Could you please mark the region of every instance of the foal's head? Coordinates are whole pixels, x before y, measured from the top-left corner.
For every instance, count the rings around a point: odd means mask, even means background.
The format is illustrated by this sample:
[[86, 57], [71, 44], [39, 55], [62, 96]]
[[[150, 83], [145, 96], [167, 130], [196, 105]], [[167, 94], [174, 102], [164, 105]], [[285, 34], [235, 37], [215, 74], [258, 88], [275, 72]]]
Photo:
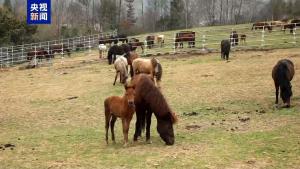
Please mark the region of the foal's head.
[[133, 107], [134, 107], [135, 103], [134, 105], [135, 90], [134, 86], [132, 85], [125, 84], [124, 86], [125, 88], [125, 93], [124, 97], [125, 97], [128, 103], [128, 106]]

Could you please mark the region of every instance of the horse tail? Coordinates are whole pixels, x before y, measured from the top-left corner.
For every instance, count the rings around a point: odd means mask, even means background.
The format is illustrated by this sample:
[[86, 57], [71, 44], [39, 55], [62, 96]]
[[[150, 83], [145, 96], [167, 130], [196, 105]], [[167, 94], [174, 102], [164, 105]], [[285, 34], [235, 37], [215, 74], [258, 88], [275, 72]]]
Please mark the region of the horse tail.
[[157, 81], [161, 81], [162, 75], [162, 71], [163, 73], [162, 68], [162, 67], [160, 63], [157, 63], [157, 65], [155, 69], [155, 73], [156, 75]]
[[156, 58], [152, 58], [151, 61], [152, 67], [155, 68], [157, 67], [158, 61]]
[[287, 75], [288, 68], [286, 64], [284, 63], [279, 63], [277, 66], [276, 74], [277, 76], [275, 77], [277, 81], [280, 86], [285, 86], [289, 84], [289, 81]]

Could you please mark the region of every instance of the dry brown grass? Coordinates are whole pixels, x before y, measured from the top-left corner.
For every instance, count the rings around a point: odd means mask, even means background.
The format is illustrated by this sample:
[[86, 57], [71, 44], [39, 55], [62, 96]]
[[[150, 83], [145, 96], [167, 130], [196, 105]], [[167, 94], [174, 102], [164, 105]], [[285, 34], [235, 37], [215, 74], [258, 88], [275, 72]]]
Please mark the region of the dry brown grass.
[[[163, 67], [162, 90], [166, 96], [171, 106], [178, 114], [180, 118], [179, 122], [175, 127], [177, 140], [175, 146], [169, 147], [164, 146], [156, 132], [154, 119], [152, 135], [153, 145], [147, 145], [142, 141], [125, 149], [122, 146], [121, 124], [117, 121], [117, 145], [105, 145], [104, 138], [104, 125], [103, 100], [109, 95], [121, 95], [124, 89], [119, 83], [115, 88], [112, 84], [115, 72], [112, 66], [107, 65], [106, 60], [98, 61], [97, 52], [79, 54], [77, 57], [57, 59], [53, 66], [27, 70], [18, 70], [18, 67], [0, 71], [0, 130], [0, 145], [10, 142], [17, 146], [14, 150], [0, 151], [0, 162], [6, 168], [142, 168], [274, 168], [295, 168], [300, 165], [299, 160], [300, 152], [299, 148], [300, 124], [299, 118], [300, 102], [300, 68], [300, 49], [288, 49], [284, 50], [257, 51], [253, 52], [233, 52], [229, 63], [220, 60], [219, 54], [215, 53], [198, 56], [183, 55], [179, 56], [164, 56], [160, 57]], [[296, 64], [296, 74], [292, 82], [293, 88], [292, 108], [287, 110], [274, 110], [275, 93], [271, 73], [272, 68], [280, 58], [289, 58]], [[198, 116], [185, 116], [183, 112], [198, 112]], [[242, 122], [238, 119], [248, 117], [250, 121]], [[132, 136], [134, 126], [132, 122], [130, 132]], [[195, 128], [187, 129], [187, 126], [199, 126]]]

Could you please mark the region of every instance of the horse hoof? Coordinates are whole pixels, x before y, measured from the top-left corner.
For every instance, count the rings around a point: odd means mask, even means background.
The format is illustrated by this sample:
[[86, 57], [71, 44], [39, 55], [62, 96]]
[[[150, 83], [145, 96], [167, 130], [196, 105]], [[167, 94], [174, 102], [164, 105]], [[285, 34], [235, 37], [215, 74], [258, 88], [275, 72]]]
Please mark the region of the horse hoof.
[[147, 140], [146, 143], [148, 144], [152, 144], [152, 141], [151, 140]]
[[124, 147], [128, 147], [128, 143], [124, 143], [123, 146]]
[[276, 109], [280, 108], [279, 107], [278, 104], [275, 104], [274, 107]]

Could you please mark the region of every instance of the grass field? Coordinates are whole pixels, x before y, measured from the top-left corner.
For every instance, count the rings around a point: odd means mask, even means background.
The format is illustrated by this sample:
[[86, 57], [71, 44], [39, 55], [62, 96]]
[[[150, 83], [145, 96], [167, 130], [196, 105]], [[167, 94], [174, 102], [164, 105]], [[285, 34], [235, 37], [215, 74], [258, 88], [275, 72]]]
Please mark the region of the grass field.
[[[156, 131], [156, 120], [153, 116], [152, 133], [152, 144], [145, 144], [144, 137], [137, 143], [133, 143], [131, 138], [128, 148], [123, 148], [122, 144], [123, 138], [119, 119], [116, 124], [116, 144], [106, 145], [104, 138], [104, 121], [103, 102], [105, 98], [111, 95], [123, 95], [123, 86], [119, 84], [115, 86], [112, 85], [115, 72], [113, 67], [108, 65], [106, 61], [97, 61], [97, 52], [77, 54], [77, 57], [65, 58], [63, 63], [60, 59], [50, 67], [42, 67], [38, 69], [20, 70], [17, 67], [1, 70], [0, 75], [0, 147], [0, 168], [56, 169], [61, 168], [210, 168], [231, 168], [236, 169], [247, 168], [251, 169], [256, 168], [300, 168], [300, 80], [299, 75], [300, 49], [281, 49], [279, 50], [244, 52], [233, 52], [229, 63], [220, 60], [219, 53], [212, 53], [204, 55], [171, 55], [159, 57], [163, 66], [162, 90], [172, 108], [179, 115], [179, 122], [175, 125], [176, 141], [175, 146], [165, 146]], [[275, 92], [271, 75], [272, 68], [280, 58], [289, 58], [295, 63], [296, 69], [295, 77], [292, 82], [294, 95], [292, 99], [292, 107], [288, 109], [274, 109]], [[132, 120], [129, 136], [133, 137], [135, 119]], [[15, 147], [5, 147], [4, 144], [11, 144]]]

